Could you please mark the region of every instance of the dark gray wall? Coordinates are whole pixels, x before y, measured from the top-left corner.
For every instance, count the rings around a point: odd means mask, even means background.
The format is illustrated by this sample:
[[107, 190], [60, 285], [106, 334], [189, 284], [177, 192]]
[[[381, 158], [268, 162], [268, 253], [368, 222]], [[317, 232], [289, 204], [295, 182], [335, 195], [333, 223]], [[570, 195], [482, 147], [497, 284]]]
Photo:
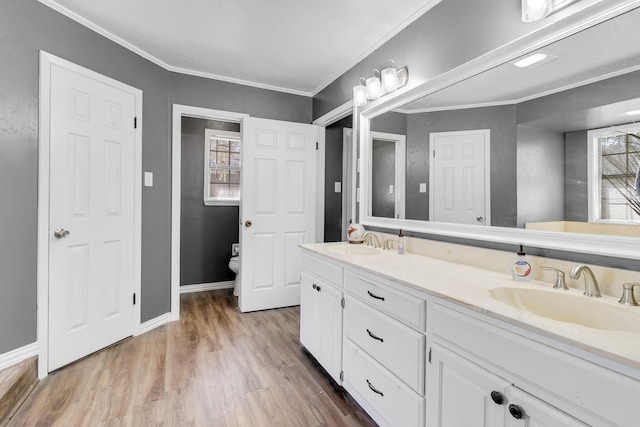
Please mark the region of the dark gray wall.
[[311, 112], [312, 103], [310, 98], [306, 97], [278, 92], [198, 77], [174, 73], [170, 73], [170, 104], [180, 104], [247, 114], [256, 117], [278, 120], [306, 123], [312, 123]]
[[314, 119], [320, 117], [351, 98], [353, 86], [357, 84], [359, 77], [369, 77], [374, 69], [382, 69], [393, 58], [399, 66], [409, 66], [409, 86], [428, 80], [541, 27], [548, 24], [548, 19], [533, 23], [522, 23], [520, 1], [490, 0], [477, 1], [459, 0], [444, 0], [325, 88], [313, 98], [313, 111]]
[[325, 132], [325, 196], [324, 219], [324, 240], [327, 242], [335, 242], [344, 240], [342, 233], [342, 193], [335, 193], [334, 188], [334, 182], [342, 182], [342, 191], [344, 191], [343, 166], [343, 128], [352, 128], [352, 115], [349, 116], [326, 127]]
[[370, 130], [372, 131], [396, 134], [401, 135], [406, 135], [407, 131], [407, 119], [405, 114], [391, 111], [371, 119]]
[[527, 222], [561, 221], [565, 219], [565, 151], [564, 134], [528, 126], [518, 125], [517, 130], [517, 203], [518, 221], [517, 226], [522, 228]]
[[516, 194], [517, 170], [517, 132], [515, 124], [516, 106], [504, 106], [433, 112], [407, 115], [407, 164], [406, 187], [406, 219], [428, 220], [428, 193], [419, 193], [419, 183], [428, 183], [429, 172], [428, 151], [430, 133], [479, 129], [490, 129], [491, 198], [491, 222], [493, 226], [515, 227], [517, 218], [517, 198]]
[[566, 221], [588, 221], [588, 173], [587, 169], [588, 159], [588, 147], [587, 130], [583, 131], [571, 132], [565, 134], [565, 217]]
[[[374, 138], [372, 142], [372, 148], [371, 152], [372, 158], [371, 201], [371, 214], [376, 217], [395, 218], [395, 191], [397, 188], [395, 181], [395, 167], [396, 163], [395, 142], [391, 141], [378, 140]], [[389, 192], [389, 185], [394, 185], [394, 193]]]
[[239, 232], [239, 206], [205, 206], [203, 202], [204, 184], [204, 158], [205, 128], [240, 132], [240, 124], [182, 117], [182, 144], [181, 149], [182, 157], [181, 180], [181, 238], [180, 285], [210, 283], [234, 280], [235, 274], [227, 267], [231, 256], [231, 245], [238, 242]]
[[0, 354], [36, 341], [36, 269], [38, 94], [39, 50], [43, 50], [143, 90], [143, 170], [154, 172], [154, 187], [143, 189], [142, 214], [142, 321], [148, 320], [169, 311], [170, 279], [170, 205], [169, 154], [169, 110], [167, 98], [170, 73], [33, 0], [14, 1], [2, 0], [0, 4], [0, 53], [2, 60], [0, 72], [0, 192], [2, 199], [0, 221], [5, 225], [0, 246], [0, 270], [2, 274], [0, 292]]
[[142, 322], [147, 321], [170, 311], [170, 234], [171, 216], [170, 169], [170, 106], [172, 102], [250, 114], [254, 116], [309, 123], [311, 119], [312, 99], [195, 77], [179, 75], [169, 72], [34, 0], [0, 0], [0, 124], [0, 221], [5, 225], [0, 250], [0, 325], [0, 354], [34, 342], [36, 338], [36, 271], [38, 92], [39, 50], [43, 50], [135, 87], [143, 91], [143, 128], [142, 156], [143, 170], [154, 172], [154, 186], [142, 188]]

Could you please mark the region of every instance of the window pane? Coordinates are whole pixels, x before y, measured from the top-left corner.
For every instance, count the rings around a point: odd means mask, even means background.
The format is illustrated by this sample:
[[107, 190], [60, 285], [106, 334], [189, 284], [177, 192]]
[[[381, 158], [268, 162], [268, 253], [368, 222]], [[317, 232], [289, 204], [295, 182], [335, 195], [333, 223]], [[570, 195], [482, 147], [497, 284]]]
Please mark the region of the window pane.
[[228, 183], [229, 181], [229, 171], [225, 170], [215, 170], [211, 172], [211, 176], [210, 183]]
[[606, 136], [600, 139], [601, 149], [603, 155], [610, 154], [621, 153], [625, 152], [626, 148], [625, 139], [626, 139], [624, 133], [619, 135]]
[[227, 140], [221, 139], [217, 139], [216, 142], [216, 150], [219, 151], [228, 151], [229, 149], [229, 141]]
[[236, 168], [240, 167], [240, 154], [231, 153], [230, 155], [230, 159], [229, 164], [231, 167], [236, 167]]
[[240, 171], [229, 171], [230, 173], [229, 178], [229, 182], [233, 184], [239, 184], [240, 182]]

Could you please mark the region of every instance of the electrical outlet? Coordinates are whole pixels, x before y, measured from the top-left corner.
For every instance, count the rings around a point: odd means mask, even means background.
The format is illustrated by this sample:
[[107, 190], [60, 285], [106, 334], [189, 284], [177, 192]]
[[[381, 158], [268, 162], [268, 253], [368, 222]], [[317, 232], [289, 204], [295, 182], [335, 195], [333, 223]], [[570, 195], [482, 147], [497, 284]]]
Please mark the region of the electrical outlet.
[[239, 243], [233, 243], [232, 246], [232, 256], [236, 256], [239, 255], [239, 251], [240, 251], [239, 247]]

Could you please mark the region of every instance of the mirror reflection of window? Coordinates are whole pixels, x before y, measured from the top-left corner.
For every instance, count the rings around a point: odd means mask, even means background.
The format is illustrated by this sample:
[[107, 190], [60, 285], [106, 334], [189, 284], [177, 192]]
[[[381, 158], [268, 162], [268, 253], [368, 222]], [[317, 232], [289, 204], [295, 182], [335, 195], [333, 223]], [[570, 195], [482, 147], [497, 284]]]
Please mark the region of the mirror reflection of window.
[[593, 211], [597, 213], [596, 221], [607, 221], [636, 222], [640, 221], [640, 177], [639, 173], [640, 161], [640, 124], [632, 127], [614, 127], [603, 133], [599, 133], [594, 139], [595, 149], [597, 153], [597, 173], [594, 178], [593, 187], [599, 189], [599, 194], [593, 199], [596, 204]]

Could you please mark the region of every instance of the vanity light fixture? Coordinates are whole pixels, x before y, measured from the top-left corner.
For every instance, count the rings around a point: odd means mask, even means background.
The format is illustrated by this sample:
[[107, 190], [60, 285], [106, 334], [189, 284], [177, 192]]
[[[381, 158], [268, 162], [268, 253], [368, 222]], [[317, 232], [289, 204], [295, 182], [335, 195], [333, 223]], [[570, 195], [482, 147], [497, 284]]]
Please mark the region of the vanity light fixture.
[[390, 92], [394, 90], [399, 86], [398, 71], [395, 66], [395, 61], [390, 60], [391, 66], [382, 70], [381, 74], [382, 86], [386, 92]]
[[367, 103], [367, 89], [365, 85], [366, 80], [363, 85], [362, 81], [366, 79], [360, 78], [360, 84], [353, 87], [353, 101], [355, 106], [358, 107], [365, 106]]
[[359, 84], [353, 87], [353, 98], [354, 106], [358, 107], [365, 106], [369, 100], [373, 101], [405, 85], [408, 80], [408, 71], [406, 67], [399, 69], [395, 68], [395, 62], [390, 60], [392, 66], [383, 69], [381, 73], [378, 69], [374, 69], [371, 77], [366, 79], [362, 78], [359, 79]]
[[521, 14], [523, 22], [534, 22], [540, 20], [544, 18], [550, 14], [553, 8], [553, 0], [522, 0], [522, 9]]
[[[383, 93], [382, 88], [382, 84], [379, 76], [380, 74], [379, 70], [375, 69], [373, 71], [373, 76], [366, 79], [367, 98], [370, 100], [375, 100], [384, 94]], [[379, 74], [376, 77], [376, 71]]]

